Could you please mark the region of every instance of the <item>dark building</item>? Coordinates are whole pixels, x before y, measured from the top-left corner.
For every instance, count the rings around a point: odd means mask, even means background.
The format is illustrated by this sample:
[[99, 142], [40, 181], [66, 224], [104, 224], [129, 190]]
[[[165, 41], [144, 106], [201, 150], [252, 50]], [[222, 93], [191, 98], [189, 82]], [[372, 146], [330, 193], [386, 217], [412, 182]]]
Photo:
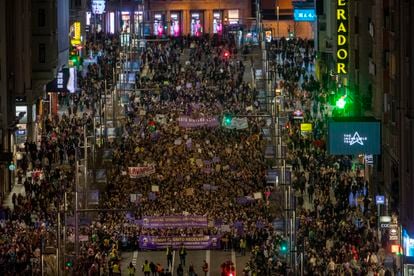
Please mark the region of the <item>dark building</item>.
[[3, 196], [9, 192], [14, 181], [14, 172], [9, 170], [8, 166], [19, 161], [18, 146], [26, 140], [36, 141], [42, 116], [47, 109], [46, 105], [47, 101], [43, 101], [45, 94], [45, 84], [55, 77], [57, 69], [67, 64], [69, 44], [68, 38], [69, 10], [68, 0], [32, 1], [18, 0], [12, 1], [0, 0], [0, 144], [0, 191]]
[[[318, 18], [318, 72], [321, 79], [328, 83], [347, 87], [352, 94], [353, 112], [349, 115], [372, 116], [382, 121], [382, 154], [376, 158], [374, 167], [366, 170], [371, 180], [371, 196], [380, 195], [385, 195], [387, 200], [381, 215], [397, 214], [399, 221], [411, 236], [414, 235], [414, 174], [414, 132], [413, 128], [414, 106], [413, 85], [414, 87], [414, 49], [413, 23], [411, 17], [414, 13], [414, 1], [406, 0], [337, 0], [335, 1], [323, 1]], [[347, 74], [337, 76], [336, 67], [338, 62], [337, 49], [338, 51], [337, 12], [339, 3], [347, 3], [349, 18], [347, 49]]]

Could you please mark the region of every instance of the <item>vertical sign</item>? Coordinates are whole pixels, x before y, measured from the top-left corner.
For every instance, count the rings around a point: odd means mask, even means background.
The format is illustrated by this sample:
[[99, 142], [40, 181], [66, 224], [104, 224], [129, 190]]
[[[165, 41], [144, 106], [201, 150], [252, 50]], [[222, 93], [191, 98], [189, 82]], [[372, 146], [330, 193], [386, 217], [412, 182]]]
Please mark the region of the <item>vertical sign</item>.
[[349, 9], [348, 11], [349, 0], [337, 0], [336, 16], [337, 22], [337, 50], [336, 54], [337, 58], [337, 62], [336, 73], [339, 75], [343, 75], [348, 73], [348, 66], [349, 52], [348, 48], [349, 40]]
[[77, 21], [78, 22], [74, 22], [74, 36], [73, 38], [77, 40], [80, 40], [81, 36], [81, 23]]

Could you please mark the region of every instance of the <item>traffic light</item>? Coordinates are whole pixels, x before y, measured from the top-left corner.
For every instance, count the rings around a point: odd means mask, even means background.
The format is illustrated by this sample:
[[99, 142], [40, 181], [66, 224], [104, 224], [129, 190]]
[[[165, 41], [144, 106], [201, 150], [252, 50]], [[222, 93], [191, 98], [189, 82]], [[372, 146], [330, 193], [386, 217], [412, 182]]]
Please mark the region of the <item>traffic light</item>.
[[232, 116], [228, 114], [225, 114], [223, 118], [223, 122], [224, 126], [230, 126], [232, 122]]
[[340, 109], [344, 109], [346, 104], [347, 104], [346, 97], [347, 96], [343, 96], [339, 98], [336, 102], [336, 107]]
[[279, 250], [281, 254], [286, 254], [288, 251], [288, 245], [287, 241], [282, 240], [280, 243], [279, 248], [281, 250]]
[[82, 48], [82, 46], [73, 47], [75, 46], [73, 46], [70, 51], [69, 60], [72, 64], [74, 66], [78, 66], [82, 63], [81, 62], [80, 52], [79, 52]]
[[73, 266], [73, 262], [70, 260], [69, 260], [65, 262], [65, 269], [68, 270], [72, 268]]
[[230, 56], [230, 52], [227, 50], [226, 49], [223, 53], [223, 57], [226, 59], [228, 59]]

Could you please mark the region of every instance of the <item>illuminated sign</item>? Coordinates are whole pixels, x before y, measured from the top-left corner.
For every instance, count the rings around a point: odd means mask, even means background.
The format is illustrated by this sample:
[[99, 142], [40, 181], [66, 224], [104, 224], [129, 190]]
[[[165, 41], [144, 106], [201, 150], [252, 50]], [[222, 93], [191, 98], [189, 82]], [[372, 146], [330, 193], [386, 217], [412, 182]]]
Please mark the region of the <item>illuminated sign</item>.
[[349, 118], [335, 118], [328, 123], [328, 147], [329, 153], [333, 155], [364, 154], [381, 154], [381, 138], [380, 123], [379, 121], [371, 120], [367, 121]]
[[105, 11], [105, 0], [92, 0], [91, 9], [92, 7], [92, 13], [95, 14], [103, 14]]
[[294, 21], [309, 21], [311, 22], [316, 20], [316, 16], [315, 9], [294, 9]]
[[301, 123], [300, 126], [301, 131], [304, 132], [311, 132], [312, 130], [312, 124], [310, 123]]
[[348, 34], [349, 30], [348, 25], [349, 27], [349, 21], [348, 0], [337, 0], [336, 18], [337, 20], [337, 49], [336, 56], [337, 60], [336, 73], [339, 75], [348, 74], [348, 66], [349, 52], [348, 47], [349, 41]]
[[76, 39], [80, 39], [81, 37], [81, 23], [79, 22], [74, 22], [74, 37], [72, 38]]
[[381, 205], [385, 204], [385, 196], [383, 195], [376, 195], [376, 203], [377, 205]]

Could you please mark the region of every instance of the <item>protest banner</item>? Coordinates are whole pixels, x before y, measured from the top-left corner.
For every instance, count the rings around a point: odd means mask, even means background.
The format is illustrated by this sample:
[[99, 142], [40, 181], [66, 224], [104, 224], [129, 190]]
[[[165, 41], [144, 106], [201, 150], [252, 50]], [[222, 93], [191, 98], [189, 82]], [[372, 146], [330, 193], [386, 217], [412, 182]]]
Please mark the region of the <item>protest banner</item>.
[[193, 215], [186, 216], [182, 215], [176, 215], [174, 216], [149, 216], [143, 217], [141, 223], [144, 228], [157, 228], [155, 229], [164, 228], [169, 228], [198, 227], [207, 227], [208, 225], [207, 216]]
[[146, 166], [128, 167], [128, 173], [131, 179], [132, 178], [138, 178], [147, 176], [152, 174], [155, 173], [155, 166], [153, 165], [148, 165]]
[[212, 236], [161, 236], [153, 236], [141, 235], [139, 238], [139, 245], [140, 249], [147, 250], [165, 249], [166, 247], [170, 246], [174, 249], [178, 249], [182, 245], [188, 249], [220, 249], [220, 236], [216, 235]]
[[208, 127], [215, 127], [219, 126], [219, 122], [217, 118], [215, 117], [208, 117], [192, 118], [188, 116], [181, 116], [177, 119], [179, 127], [189, 128]]
[[236, 117], [232, 118], [230, 123], [229, 124], [225, 123], [222, 125], [226, 128], [231, 129], [235, 129], [240, 130], [249, 128], [248, 127], [248, 121], [246, 117], [242, 118], [239, 118]]

